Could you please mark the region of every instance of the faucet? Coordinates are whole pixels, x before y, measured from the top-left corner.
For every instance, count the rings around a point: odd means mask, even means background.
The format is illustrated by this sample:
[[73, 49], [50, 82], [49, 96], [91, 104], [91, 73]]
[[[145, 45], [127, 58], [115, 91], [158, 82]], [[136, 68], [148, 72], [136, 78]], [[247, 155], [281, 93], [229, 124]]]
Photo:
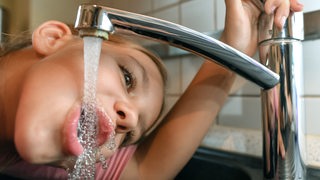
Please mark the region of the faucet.
[[[302, 115], [300, 98], [302, 89], [298, 89], [303, 87], [301, 76], [302, 74], [302, 40], [304, 39], [303, 16], [302, 12], [295, 13], [291, 13], [285, 23], [283, 28], [279, 29], [274, 26], [273, 15], [269, 15], [262, 13], [259, 20], [259, 58], [261, 63], [280, 76], [280, 82], [274, 88], [261, 90], [262, 115], [263, 137], [263, 149], [264, 175], [265, 179], [306, 179], [306, 167], [305, 163], [306, 159], [305, 147], [304, 124]], [[256, 4], [263, 10], [263, 1], [255, 0]]]
[[[301, 87], [299, 75], [300, 73], [302, 54], [301, 41], [303, 38], [303, 25], [298, 23], [302, 20], [301, 15], [297, 13], [290, 15], [283, 29], [279, 30], [273, 27], [273, 17], [262, 14], [260, 21], [260, 43], [259, 48], [260, 58], [260, 62], [257, 61], [229, 46], [211, 37], [183, 26], [151, 17], [110, 8], [102, 6], [85, 4], [79, 6], [75, 26], [79, 31], [80, 36], [93, 36], [108, 39], [109, 34], [116, 33], [121, 33], [133, 35], [153, 40], [173, 46], [190, 52], [231, 70], [241, 76], [261, 87], [261, 94], [263, 114], [263, 147], [264, 169], [265, 178], [284, 179], [303, 179], [305, 172], [305, 168], [302, 155], [303, 149], [301, 143], [304, 142], [301, 130], [300, 119], [299, 87]], [[254, 0], [261, 9], [263, 9], [263, 2], [259, 0]], [[292, 28], [294, 27], [298, 28], [298, 30]]]
[[83, 4], [78, 7], [78, 10], [75, 24], [75, 28], [78, 29], [80, 36], [92, 36], [107, 39], [110, 34], [115, 33], [119, 33], [128, 34], [149, 39], [176, 47], [185, 50], [221, 65], [233, 71], [264, 89], [269, 89], [275, 86], [279, 81], [279, 75], [274, 72], [255, 60], [241, 52], [211, 37], [188, 28], [177, 24], [151, 17], [129, 12], [106, 7], [97, 5]]

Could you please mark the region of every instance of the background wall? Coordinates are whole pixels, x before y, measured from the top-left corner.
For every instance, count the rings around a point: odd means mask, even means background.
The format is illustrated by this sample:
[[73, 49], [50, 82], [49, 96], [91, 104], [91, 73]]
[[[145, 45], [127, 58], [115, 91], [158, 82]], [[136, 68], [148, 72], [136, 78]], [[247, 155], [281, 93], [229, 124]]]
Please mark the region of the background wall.
[[[52, 19], [61, 20], [73, 24], [75, 19], [77, 6], [82, 3], [94, 3], [125, 10], [148, 15], [174, 22], [201, 32], [211, 32], [223, 29], [224, 25], [225, 8], [223, 0], [103, 0], [90, 1], [88, 0], [75, 0], [71, 1], [59, 0], [38, 0], [18, 1], [0, 0], [0, 5], [4, 5], [10, 8], [11, 32], [22, 30], [26, 27], [25, 23], [29, 24], [26, 28], [31, 30], [46, 20]], [[244, 128], [261, 129], [260, 89], [256, 86], [239, 77], [238, 76], [234, 89], [240, 86], [242, 87], [233, 93], [231, 93], [229, 98], [215, 122], [222, 125]], [[304, 83], [303, 89], [304, 93], [301, 97], [304, 106], [306, 126], [306, 133], [316, 135], [320, 135], [320, 127], [318, 122], [320, 115], [320, 78], [320, 61], [317, 52], [320, 46], [320, 40], [308, 41], [303, 43], [304, 59], [303, 75]], [[191, 55], [163, 60], [169, 69], [169, 82], [166, 95], [167, 105], [167, 109], [176, 101], [185, 89], [200, 66], [202, 62], [199, 58]], [[305, 5], [305, 12], [320, 10], [320, 1], [305, 0], [301, 0]], [[16, 5], [22, 3], [24, 8], [20, 8]]]

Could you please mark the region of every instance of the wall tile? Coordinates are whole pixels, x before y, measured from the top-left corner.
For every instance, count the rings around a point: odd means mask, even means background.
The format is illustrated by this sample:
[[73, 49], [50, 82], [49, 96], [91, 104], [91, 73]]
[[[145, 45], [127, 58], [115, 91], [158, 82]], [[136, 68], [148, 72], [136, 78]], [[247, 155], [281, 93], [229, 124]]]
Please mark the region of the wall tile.
[[319, 109], [320, 105], [320, 99], [319, 97], [317, 98], [305, 98], [304, 102], [305, 104], [305, 117], [306, 133], [309, 134], [320, 135], [320, 125], [319, 127], [320, 119]]
[[229, 98], [223, 107], [220, 113], [219, 114], [218, 120], [218, 124], [223, 125], [235, 127], [243, 128], [262, 129], [261, 122], [261, 102], [260, 98], [256, 97], [229, 97]]
[[145, 14], [152, 11], [152, 0], [128, 0], [128, 10], [132, 12], [141, 14]]
[[153, 13], [153, 16], [160, 19], [166, 20], [170, 22], [172, 22], [178, 24], [179, 24], [179, 7], [177, 6], [173, 6], [175, 7], [171, 7], [160, 11], [158, 11], [155, 13]]
[[199, 69], [204, 60], [202, 58], [195, 56], [191, 55], [182, 58], [182, 91], [184, 91], [188, 86]]
[[215, 9], [216, 15], [215, 20], [216, 18], [216, 24], [217, 30], [221, 30], [224, 29], [225, 23], [225, 17], [226, 11], [225, 6], [225, 2], [220, 0], [218, 0], [216, 1], [216, 5]]
[[303, 60], [304, 72], [304, 91], [305, 95], [320, 95], [320, 82], [318, 78], [319, 76], [320, 78], [320, 73], [319, 69], [320, 67], [320, 63], [318, 55], [320, 44], [320, 40], [316, 40], [314, 41], [305, 41], [303, 44], [303, 52], [304, 56]]
[[121, 1], [117, 0], [111, 0], [111, 4], [113, 8], [120, 9], [122, 10], [129, 11], [129, 8], [128, 4], [129, 0], [119, 0]]
[[175, 59], [164, 60], [164, 62], [168, 72], [168, 77], [166, 93], [169, 94], [180, 94], [181, 92], [181, 62], [179, 58], [175, 58]]
[[318, 10], [320, 9], [320, 1], [316, 0], [300, 0], [300, 2], [304, 4], [304, 12], [308, 12]]
[[173, 4], [175, 4], [179, 2], [179, 0], [153, 0], [153, 9], [156, 10], [160, 8], [161, 8], [172, 5]]
[[173, 106], [177, 101], [179, 98], [179, 96], [175, 95], [167, 95], [165, 98], [165, 106], [163, 112], [164, 110], [164, 114], [167, 114], [168, 112]]
[[214, 19], [214, 1], [212, 0], [198, 0], [194, 1], [188, 1], [182, 4], [181, 7], [181, 23], [182, 25], [200, 32], [212, 32], [216, 30], [214, 24], [215, 24]]

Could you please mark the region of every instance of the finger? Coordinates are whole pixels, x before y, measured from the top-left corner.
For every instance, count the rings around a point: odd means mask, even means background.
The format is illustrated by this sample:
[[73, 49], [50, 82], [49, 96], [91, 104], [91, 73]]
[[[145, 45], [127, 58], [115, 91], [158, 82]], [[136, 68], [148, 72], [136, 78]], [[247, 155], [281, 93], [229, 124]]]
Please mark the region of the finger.
[[297, 12], [302, 11], [304, 6], [303, 7], [303, 3], [302, 5], [298, 0], [290, 0], [290, 7], [292, 11]]
[[264, 7], [265, 9], [265, 13], [271, 15], [269, 14], [273, 14], [278, 7], [279, 7], [282, 2], [281, 0], [267, 0], [265, 3]]
[[278, 143], [278, 151], [281, 151], [279, 152], [278, 152], [282, 159], [284, 159], [286, 154], [284, 145], [282, 139], [282, 137], [281, 136], [277, 137], [279, 138]]
[[282, 2], [278, 8], [276, 10], [274, 17], [274, 22], [277, 27], [281, 29], [283, 26], [288, 16], [290, 11], [289, 7], [290, 5], [288, 1], [282, 1]]

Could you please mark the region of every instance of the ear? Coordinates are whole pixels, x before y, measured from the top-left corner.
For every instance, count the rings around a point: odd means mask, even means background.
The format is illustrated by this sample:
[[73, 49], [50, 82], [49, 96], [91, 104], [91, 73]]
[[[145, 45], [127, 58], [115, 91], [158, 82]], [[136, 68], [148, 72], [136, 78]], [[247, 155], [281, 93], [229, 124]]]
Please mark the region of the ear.
[[47, 21], [34, 30], [32, 37], [32, 41], [33, 47], [36, 51], [38, 53], [45, 56], [50, 54], [54, 52], [60, 48], [67, 43], [67, 41], [71, 39], [72, 35], [70, 28], [65, 24], [61, 22], [57, 21]]

